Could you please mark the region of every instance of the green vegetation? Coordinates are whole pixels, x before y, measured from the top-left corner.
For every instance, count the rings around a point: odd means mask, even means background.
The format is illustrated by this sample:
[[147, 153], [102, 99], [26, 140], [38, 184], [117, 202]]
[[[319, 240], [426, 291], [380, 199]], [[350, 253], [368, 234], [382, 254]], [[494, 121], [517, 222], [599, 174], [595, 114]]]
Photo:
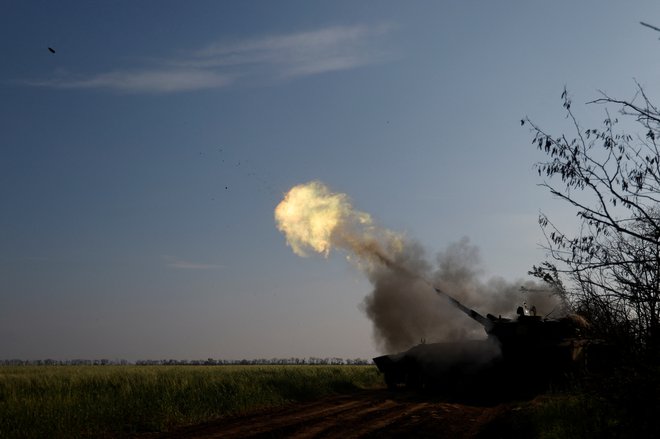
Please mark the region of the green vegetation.
[[173, 427], [203, 422], [229, 414], [312, 399], [328, 394], [348, 392], [380, 385], [382, 379], [374, 366], [113, 366], [24, 366], [20, 367], [0, 367], [0, 438], [75, 437], [120, 437], [142, 432], [165, 431]]
[[606, 375], [589, 377], [561, 392], [553, 392], [514, 405], [484, 428], [480, 437], [531, 437], [544, 439], [631, 438], [660, 438], [660, 426], [656, 420], [660, 411], [660, 369], [654, 366], [617, 368]]
[[537, 404], [533, 404], [529, 411], [531, 421], [536, 425], [539, 438], [549, 439], [617, 437], [621, 421], [620, 417], [613, 408], [606, 400], [585, 395], [567, 395], [560, 397], [551, 397], [540, 400]]
[[619, 437], [616, 433], [620, 431], [620, 419], [615, 412], [612, 406], [603, 399], [590, 397], [584, 394], [564, 394], [562, 395], [545, 395], [537, 398], [530, 402], [524, 402], [508, 411], [488, 425], [479, 436], [484, 438], [505, 436], [512, 437], [532, 437], [542, 439], [573, 439]]

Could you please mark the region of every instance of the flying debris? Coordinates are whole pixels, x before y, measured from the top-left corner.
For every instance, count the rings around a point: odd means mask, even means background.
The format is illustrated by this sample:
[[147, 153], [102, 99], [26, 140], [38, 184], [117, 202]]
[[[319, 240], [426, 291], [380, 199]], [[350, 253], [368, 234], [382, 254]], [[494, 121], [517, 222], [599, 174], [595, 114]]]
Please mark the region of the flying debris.
[[48, 46], [48, 50], [52, 53], [55, 54], [56, 52], [53, 48], [49, 47]]

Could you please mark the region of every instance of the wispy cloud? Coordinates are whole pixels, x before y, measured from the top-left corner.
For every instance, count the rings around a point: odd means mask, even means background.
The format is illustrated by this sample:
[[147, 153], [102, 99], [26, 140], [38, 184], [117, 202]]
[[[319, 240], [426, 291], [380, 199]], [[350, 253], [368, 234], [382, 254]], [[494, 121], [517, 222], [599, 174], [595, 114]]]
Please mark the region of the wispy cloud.
[[178, 69], [164, 69], [162, 70], [139, 70], [107, 72], [84, 78], [62, 78], [40, 81], [30, 81], [29, 84], [34, 85], [65, 89], [108, 89], [129, 92], [164, 93], [223, 87], [231, 84], [231, 78], [213, 71], [200, 69]]
[[61, 75], [53, 79], [26, 81], [28, 85], [65, 89], [104, 89], [136, 93], [166, 93], [226, 87], [239, 82], [268, 82], [350, 69], [391, 59], [393, 52], [386, 48], [382, 38], [395, 28], [389, 24], [372, 25], [334, 26], [308, 31], [232, 41], [222, 41], [213, 43], [185, 54], [180, 53], [171, 57], [159, 60], [148, 67], [142, 66], [81, 76]]
[[302, 76], [340, 70], [345, 70], [380, 61], [388, 57], [389, 51], [381, 47], [379, 39], [394, 29], [392, 24], [337, 26], [283, 35], [276, 35], [230, 43], [224, 42], [212, 44], [196, 52], [190, 59], [186, 60], [187, 65], [200, 67], [241, 66], [258, 65], [269, 68], [270, 72], [283, 77]]
[[201, 263], [188, 261], [171, 256], [163, 255], [162, 258], [165, 262], [168, 267], [176, 269], [191, 270], [213, 270], [222, 269], [226, 266], [219, 264], [215, 264]]

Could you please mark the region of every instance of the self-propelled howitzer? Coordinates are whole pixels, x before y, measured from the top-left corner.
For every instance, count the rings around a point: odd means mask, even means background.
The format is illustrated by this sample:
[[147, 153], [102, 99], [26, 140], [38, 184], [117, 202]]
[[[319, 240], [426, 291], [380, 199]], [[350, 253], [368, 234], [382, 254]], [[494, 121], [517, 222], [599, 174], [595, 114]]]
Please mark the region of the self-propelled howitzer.
[[508, 389], [537, 390], [556, 380], [583, 369], [585, 364], [585, 346], [589, 343], [580, 334], [581, 327], [573, 318], [550, 319], [535, 315], [535, 308], [528, 312], [526, 305], [518, 308], [517, 317], [512, 319], [489, 314], [485, 317], [477, 311], [469, 308], [438, 288], [433, 288], [437, 293], [483, 327], [486, 334], [485, 339], [435, 343], [423, 343], [403, 352], [374, 358], [374, 362], [382, 373], [389, 388], [395, 388], [402, 384], [414, 388], [440, 388], [453, 393], [474, 390], [482, 391], [495, 390], [499, 392]]

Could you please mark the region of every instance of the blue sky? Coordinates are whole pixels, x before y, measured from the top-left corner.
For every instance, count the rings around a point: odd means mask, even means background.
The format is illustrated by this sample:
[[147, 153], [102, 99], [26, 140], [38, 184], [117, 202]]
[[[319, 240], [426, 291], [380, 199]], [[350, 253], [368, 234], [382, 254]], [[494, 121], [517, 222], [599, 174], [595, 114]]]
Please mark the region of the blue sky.
[[541, 190], [531, 165], [542, 158], [531, 145], [530, 132], [518, 122], [525, 115], [554, 133], [567, 128], [559, 96], [567, 85], [581, 121], [599, 122], [603, 109], [582, 105], [603, 90], [618, 97], [632, 97], [637, 79], [653, 97], [659, 95], [660, 34], [638, 24], [640, 20], [660, 25], [660, 5], [656, 2], [422, 1], [86, 2], [12, 2], [0, 6], [0, 252], [0, 358], [239, 358], [309, 356], [369, 357], [375, 353], [370, 323], [359, 308], [371, 285], [341, 256], [298, 258], [274, 226], [273, 209], [291, 186], [316, 179], [351, 197], [354, 205], [384, 225], [422, 243], [432, 261], [434, 253], [465, 236], [480, 248], [486, 274], [517, 280], [544, 257], [536, 219], [540, 209], [569, 226], [574, 214]]

